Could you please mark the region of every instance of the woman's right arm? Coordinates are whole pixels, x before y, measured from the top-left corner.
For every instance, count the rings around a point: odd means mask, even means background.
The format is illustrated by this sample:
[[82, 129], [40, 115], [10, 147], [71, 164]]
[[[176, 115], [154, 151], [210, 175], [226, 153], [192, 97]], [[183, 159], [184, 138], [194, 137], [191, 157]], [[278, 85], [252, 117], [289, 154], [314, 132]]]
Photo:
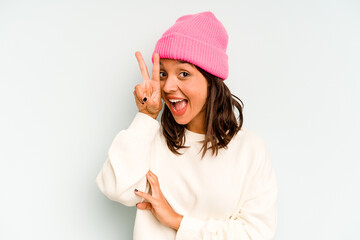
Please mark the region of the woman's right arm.
[[150, 168], [151, 156], [150, 151], [153, 145], [154, 138], [158, 131], [160, 126], [159, 122], [148, 115], [140, 112], [138, 112], [129, 127], [125, 130], [121, 130], [114, 139], [108, 151], [108, 156], [99, 173], [96, 179], [97, 184], [102, 193], [110, 199], [121, 203], [127, 206], [135, 206], [137, 203], [142, 201], [142, 197], [137, 196], [134, 192], [135, 187], [141, 191], [149, 192], [149, 185], [147, 182], [146, 175]]
[[119, 132], [113, 141], [108, 151], [108, 156], [103, 166], [96, 179], [96, 182], [100, 190], [110, 199], [121, 203], [127, 206], [134, 206], [143, 199], [134, 193], [135, 188], [147, 193], [149, 192], [150, 186], [147, 181], [146, 174], [150, 170], [151, 156], [151, 148], [153, 148], [154, 139], [160, 128], [160, 124], [156, 119], [162, 108], [160, 86], [160, 61], [158, 53], [154, 53], [154, 62], [152, 79], [148, 76], [147, 68], [140, 52], [134, 52], [139, 64], [143, 79], [142, 83], [135, 86], [134, 95], [135, 101], [139, 111], [128, 128]]

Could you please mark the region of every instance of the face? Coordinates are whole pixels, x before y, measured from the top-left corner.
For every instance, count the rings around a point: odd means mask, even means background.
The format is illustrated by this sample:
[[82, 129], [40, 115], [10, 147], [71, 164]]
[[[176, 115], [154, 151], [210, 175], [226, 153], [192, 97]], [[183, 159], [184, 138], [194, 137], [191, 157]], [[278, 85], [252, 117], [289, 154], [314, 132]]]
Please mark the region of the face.
[[[171, 111], [175, 120], [178, 124], [185, 125], [188, 130], [198, 133], [205, 133], [205, 109], [203, 109], [204, 105], [206, 102], [208, 87], [208, 83], [205, 77], [198, 71], [194, 65], [181, 60], [162, 58], [164, 59], [160, 59], [160, 80], [162, 97], [166, 105]], [[178, 101], [178, 103], [174, 103], [174, 101]]]

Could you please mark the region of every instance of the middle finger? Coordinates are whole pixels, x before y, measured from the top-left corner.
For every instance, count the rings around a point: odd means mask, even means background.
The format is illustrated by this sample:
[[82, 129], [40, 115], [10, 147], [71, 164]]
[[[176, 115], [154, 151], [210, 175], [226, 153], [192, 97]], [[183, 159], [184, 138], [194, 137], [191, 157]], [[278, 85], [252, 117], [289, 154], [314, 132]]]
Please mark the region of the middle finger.
[[154, 64], [153, 68], [152, 79], [158, 82], [160, 82], [160, 65], [159, 61], [160, 63], [159, 55], [160, 54], [156, 53], [154, 55]]
[[149, 171], [147, 174], [147, 177], [150, 183], [153, 190], [155, 191], [159, 194], [161, 191], [158, 179], [153, 173]]

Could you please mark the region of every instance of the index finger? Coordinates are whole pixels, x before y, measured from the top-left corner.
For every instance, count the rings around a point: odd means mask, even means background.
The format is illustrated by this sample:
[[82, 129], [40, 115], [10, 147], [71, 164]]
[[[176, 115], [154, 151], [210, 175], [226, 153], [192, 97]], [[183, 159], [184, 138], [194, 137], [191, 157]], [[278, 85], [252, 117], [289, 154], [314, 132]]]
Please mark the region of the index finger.
[[135, 54], [136, 57], [140, 68], [143, 79], [143, 81], [144, 81], [150, 78], [148, 72], [146, 65], [142, 56], [140, 52], [141, 51], [136, 51]]
[[156, 198], [152, 197], [152, 195], [148, 194], [149, 193], [143, 192], [141, 191], [136, 189], [134, 193], [139, 196], [147, 200], [151, 203], [153, 203], [155, 199]]
[[154, 53], [154, 63], [153, 68], [152, 79], [158, 82], [160, 81], [160, 62], [159, 55], [158, 53]]

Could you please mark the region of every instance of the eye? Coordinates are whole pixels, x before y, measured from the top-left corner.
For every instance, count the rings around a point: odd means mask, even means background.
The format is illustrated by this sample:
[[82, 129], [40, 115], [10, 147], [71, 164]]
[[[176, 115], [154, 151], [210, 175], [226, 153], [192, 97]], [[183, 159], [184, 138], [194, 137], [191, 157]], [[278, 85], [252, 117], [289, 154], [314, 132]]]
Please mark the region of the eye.
[[188, 77], [186, 76], [190, 75], [186, 72], [180, 72], [186, 74], [184, 77]]
[[[166, 75], [164, 72], [160, 72], [160, 79], [167, 76]], [[190, 75], [190, 74], [186, 72], [182, 72], [179, 74], [186, 74], [184, 75], [182, 76], [185, 77], [186, 77]], [[162, 75], [163, 74], [165, 75]]]
[[163, 77], [161, 74], [165, 72], [160, 72], [160, 79], [162, 77]]

